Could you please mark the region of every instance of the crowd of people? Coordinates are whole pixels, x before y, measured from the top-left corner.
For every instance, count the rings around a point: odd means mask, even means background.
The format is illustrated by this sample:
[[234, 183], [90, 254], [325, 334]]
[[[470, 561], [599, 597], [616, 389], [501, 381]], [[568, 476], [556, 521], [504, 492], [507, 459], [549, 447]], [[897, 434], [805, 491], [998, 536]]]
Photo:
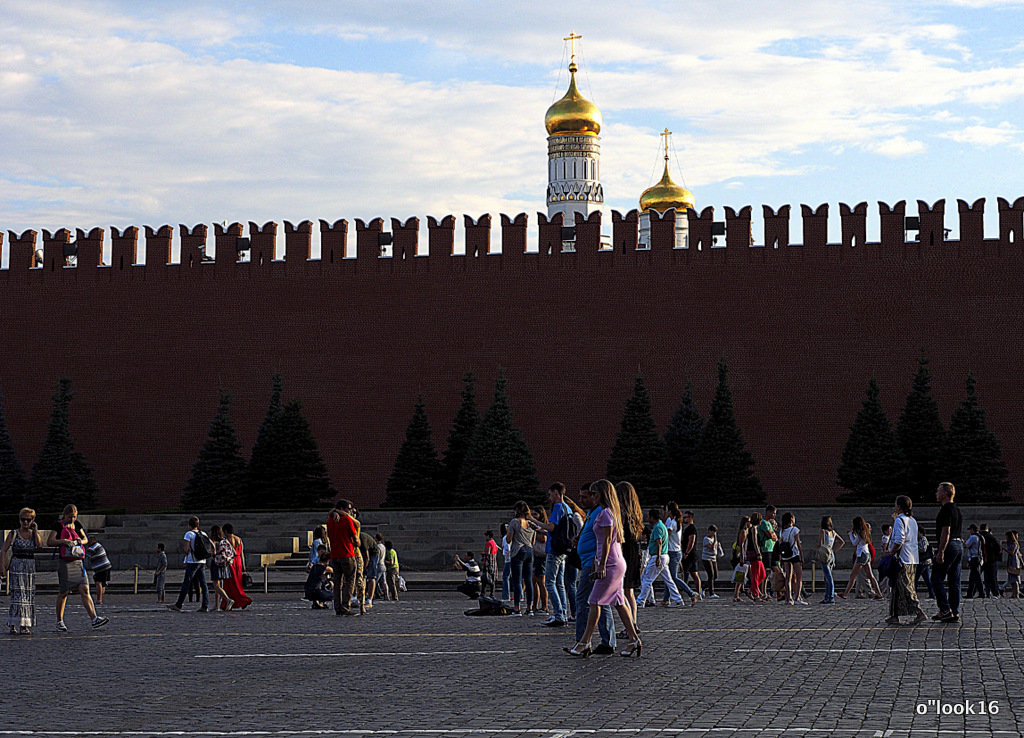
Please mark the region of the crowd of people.
[[[703, 599], [718, 599], [719, 563], [727, 558], [714, 524], [700, 536], [691, 510], [681, 510], [675, 502], [643, 510], [631, 483], [600, 480], [580, 486], [577, 503], [559, 482], [548, 488], [549, 508], [517, 502], [511, 521], [501, 525], [499, 539], [488, 529], [479, 563], [472, 551], [455, 558], [455, 567], [465, 572], [467, 580], [457, 588], [470, 598], [495, 598], [499, 585], [509, 616], [546, 615], [545, 628], [575, 627], [575, 645], [563, 649], [573, 657], [616, 653], [618, 638], [629, 641], [621, 656], [641, 655], [640, 609], [656, 605], [655, 583], [661, 583], [661, 606], [695, 605]], [[835, 530], [831, 516], [821, 518], [813, 555], [824, 576], [823, 606], [853, 595], [889, 601], [888, 625], [910, 616], [914, 626], [928, 619], [916, 592], [921, 580], [938, 608], [932, 619], [955, 624], [960, 619], [962, 567], [965, 562], [970, 572], [966, 598], [1020, 597], [1021, 551], [1016, 530], [1009, 530], [1001, 543], [985, 523], [964, 526], [953, 483], [942, 483], [935, 492], [940, 509], [935, 522], [935, 548], [914, 517], [912, 500], [905, 496], [896, 497], [891, 522], [884, 523], [877, 551], [871, 523], [856, 515], [844, 537]], [[9, 575], [10, 599], [7, 624], [12, 634], [30, 634], [35, 626], [35, 555], [44, 547], [55, 548], [58, 565], [57, 631], [68, 632], [63, 617], [68, 595], [77, 591], [95, 629], [110, 622], [98, 613], [112, 566], [100, 542], [89, 539], [72, 504], [43, 537], [30, 507], [19, 511], [19, 528], [6, 535], [0, 557], [0, 580]], [[315, 610], [332, 606], [337, 616], [365, 615], [372, 608], [375, 595], [397, 601], [405, 588], [394, 543], [362, 531], [357, 511], [349, 500], [340, 500], [313, 534], [303, 596]], [[812, 552], [794, 514], [768, 505], [764, 511], [741, 516], [729, 557], [733, 602], [779, 602], [806, 605], [803, 567]], [[186, 598], [200, 600], [199, 612], [211, 611], [207, 572], [214, 592], [213, 610], [244, 609], [253, 602], [245, 591], [244, 544], [229, 522], [202, 531], [198, 517], [192, 516], [183, 538], [184, 576], [177, 598], [168, 608], [181, 612]], [[837, 553], [849, 542], [853, 565], [844, 592], [837, 592], [833, 575]], [[168, 561], [164, 543], [159, 543], [154, 585], [159, 603], [164, 601]], [[1004, 561], [1007, 580], [1001, 588], [998, 581], [998, 561]], [[98, 595], [94, 604], [87, 575], [91, 570]], [[613, 611], [618, 614], [623, 628], [615, 632]], [[498, 551], [505, 567], [498, 580]], [[595, 631], [601, 640], [592, 647]]]
[[[682, 511], [675, 502], [643, 511], [632, 484], [602, 480], [581, 486], [578, 504], [567, 495], [565, 486], [557, 482], [548, 489], [550, 510], [517, 502], [512, 520], [500, 527], [503, 559], [502, 596], [511, 617], [547, 614], [543, 626], [557, 628], [575, 624], [576, 644], [563, 650], [574, 656], [616, 653], [617, 637], [629, 639], [623, 657], [642, 653], [638, 611], [655, 604], [654, 583], [661, 582], [663, 606], [694, 605], [702, 599], [717, 599], [718, 563], [725, 556], [714, 524], [700, 537], [691, 510]], [[907, 616], [915, 626], [928, 619], [915, 590], [922, 578], [938, 609], [931, 619], [954, 624], [960, 620], [962, 563], [965, 556], [971, 573], [966, 597], [1019, 596], [1022, 561], [1017, 532], [1010, 529], [1001, 545], [985, 523], [966, 527], [970, 535], [964, 540], [963, 516], [955, 502], [955, 485], [943, 482], [935, 492], [940, 508], [935, 524], [935, 549], [914, 517], [912, 500], [904, 495], [895, 499], [891, 523], [884, 524], [877, 552], [871, 524], [855, 515], [845, 537], [836, 532], [831, 516], [822, 517], [814, 549], [809, 547], [792, 511], [777, 517], [776, 506], [741, 517], [730, 556], [734, 602], [783, 602], [793, 605], [809, 605], [804, 588], [804, 568], [812, 551], [824, 577], [823, 606], [855, 595], [890, 602], [886, 624], [897, 625]], [[465, 570], [468, 579], [458, 589], [470, 597], [492, 593], [496, 585], [495, 541], [488, 530], [482, 567], [471, 552], [456, 558], [456, 567]], [[833, 575], [837, 553], [849, 541], [853, 565], [845, 591], [837, 594]], [[1001, 589], [997, 581], [997, 565], [1004, 559], [1008, 579]], [[623, 628], [616, 634], [612, 611], [618, 612]], [[600, 644], [591, 646], [595, 630], [600, 634]], [[706, 575], [702, 582], [698, 562]]]

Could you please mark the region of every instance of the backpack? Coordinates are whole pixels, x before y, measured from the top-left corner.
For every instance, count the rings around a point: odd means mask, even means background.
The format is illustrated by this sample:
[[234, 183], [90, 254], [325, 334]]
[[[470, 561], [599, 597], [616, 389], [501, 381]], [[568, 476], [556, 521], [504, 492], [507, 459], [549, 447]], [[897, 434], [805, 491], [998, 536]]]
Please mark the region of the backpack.
[[77, 532], [74, 527], [70, 525], [62, 524], [61, 540], [65, 540], [72, 539], [66, 544], [61, 544], [59, 548], [59, 557], [66, 561], [79, 561], [84, 559], [86, 555], [85, 551]]
[[210, 558], [214, 553], [212, 542], [206, 533], [201, 530], [196, 530], [194, 537], [191, 543], [191, 554], [195, 562], [203, 561]]
[[232, 564], [235, 554], [230, 542], [225, 539], [223, 539], [217, 543], [217, 550], [214, 556], [214, 563], [219, 567], [228, 567]]
[[557, 555], [565, 555], [575, 549], [575, 541], [580, 532], [581, 527], [571, 509], [564, 503], [559, 503], [565, 508], [564, 513], [555, 527], [551, 534], [551, 551]]
[[784, 560], [792, 558], [794, 555], [793, 543], [781, 537], [778, 546], [780, 558]]

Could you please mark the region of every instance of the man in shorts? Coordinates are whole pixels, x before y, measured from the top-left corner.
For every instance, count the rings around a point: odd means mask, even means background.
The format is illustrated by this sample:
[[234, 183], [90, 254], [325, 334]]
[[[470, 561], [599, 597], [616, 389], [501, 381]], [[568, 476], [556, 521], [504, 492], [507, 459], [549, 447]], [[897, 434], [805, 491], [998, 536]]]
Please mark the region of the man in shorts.
[[109, 618], [98, 616], [90, 592], [84, 564], [85, 548], [89, 542], [84, 528], [77, 520], [78, 513], [76, 505], [67, 505], [64, 509], [62, 515], [48, 535], [47, 546], [58, 547], [58, 573], [59, 591], [56, 606], [57, 632], [69, 632], [63, 620], [68, 595], [74, 590], [80, 594], [82, 602], [92, 621], [92, 628], [97, 629], [103, 627], [109, 622]]
[[698, 565], [701, 547], [697, 545], [697, 529], [694, 522], [694, 512], [687, 509], [682, 515], [683, 527], [681, 538], [681, 548], [682, 552], [681, 565], [683, 572], [682, 579], [684, 583], [688, 577], [693, 581], [693, 589], [698, 599], [703, 599], [702, 585], [698, 570]]

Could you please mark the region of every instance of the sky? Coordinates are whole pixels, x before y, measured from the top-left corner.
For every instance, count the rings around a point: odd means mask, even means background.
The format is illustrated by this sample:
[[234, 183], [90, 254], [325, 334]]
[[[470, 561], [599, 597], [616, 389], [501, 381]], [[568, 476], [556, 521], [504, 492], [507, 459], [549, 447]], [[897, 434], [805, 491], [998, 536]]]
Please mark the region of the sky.
[[869, 239], [877, 232], [877, 200], [892, 202], [947, 199], [947, 227], [956, 227], [956, 199], [987, 198], [986, 231], [995, 236], [997, 195], [1014, 201], [1024, 190], [1024, 2], [989, 0], [819, 2], [587, 2], [535, 3], [474, 0], [367, 2], [104, 2], [0, 0], [0, 231], [176, 224], [391, 218], [493, 213], [543, 212], [546, 177], [545, 111], [567, 88], [567, 34], [579, 33], [580, 90], [603, 110], [601, 173], [607, 208], [626, 212], [660, 175], [660, 130], [672, 130], [672, 173], [696, 195], [698, 208], [753, 205], [756, 225], [763, 204], [780, 206], [830, 203], [837, 224], [839, 203], [869, 202]]

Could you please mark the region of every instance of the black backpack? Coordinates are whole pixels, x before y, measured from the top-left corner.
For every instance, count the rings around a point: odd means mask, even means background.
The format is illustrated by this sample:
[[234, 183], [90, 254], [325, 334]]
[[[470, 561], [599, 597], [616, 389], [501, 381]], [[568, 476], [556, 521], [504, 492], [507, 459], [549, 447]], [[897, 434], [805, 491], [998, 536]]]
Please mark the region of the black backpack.
[[575, 549], [575, 542], [579, 535], [581, 527], [571, 509], [565, 503], [561, 503], [565, 509], [564, 513], [555, 527], [551, 534], [551, 551], [557, 555], [566, 555]]
[[196, 530], [195, 535], [191, 543], [191, 553], [195, 563], [211, 558], [214, 554], [213, 544], [205, 532], [201, 530]]

